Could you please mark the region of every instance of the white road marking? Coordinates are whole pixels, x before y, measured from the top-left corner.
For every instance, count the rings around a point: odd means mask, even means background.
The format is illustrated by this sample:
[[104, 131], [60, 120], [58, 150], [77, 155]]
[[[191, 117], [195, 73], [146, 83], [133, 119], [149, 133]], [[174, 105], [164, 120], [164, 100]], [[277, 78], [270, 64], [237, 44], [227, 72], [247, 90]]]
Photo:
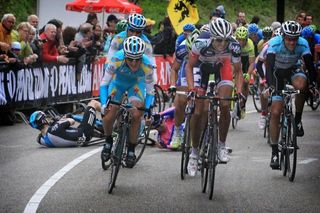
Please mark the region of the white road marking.
[[314, 161], [317, 161], [319, 159], [315, 158], [307, 158], [307, 159], [299, 161], [298, 164], [306, 164], [310, 163]]
[[24, 210], [24, 213], [36, 213], [36, 212], [41, 201], [45, 196], [50, 189], [68, 172], [84, 160], [101, 151], [101, 147], [98, 148], [86, 153], [75, 159], [69, 163], [57, 172], [52, 176], [36, 191], [27, 204]]

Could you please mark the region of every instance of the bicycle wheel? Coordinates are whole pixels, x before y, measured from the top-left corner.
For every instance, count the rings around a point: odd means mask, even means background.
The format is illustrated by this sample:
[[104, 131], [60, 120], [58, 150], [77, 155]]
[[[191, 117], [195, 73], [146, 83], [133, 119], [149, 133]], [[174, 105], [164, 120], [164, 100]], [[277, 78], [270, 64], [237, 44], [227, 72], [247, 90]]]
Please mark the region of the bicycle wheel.
[[164, 110], [165, 106], [164, 93], [162, 89], [159, 85], [154, 85], [155, 94], [155, 98], [154, 105], [153, 107], [156, 112], [160, 112]]
[[239, 103], [237, 102], [235, 102], [234, 108], [232, 114], [231, 119], [232, 117], [231, 121], [233, 130], [234, 129], [236, 129], [237, 124], [240, 117], [238, 116], [240, 116], [239, 109], [240, 111]]
[[[209, 138], [210, 142], [208, 146], [209, 151], [208, 152], [208, 164], [209, 182], [209, 199], [212, 200], [214, 188], [215, 176], [215, 172], [216, 166], [218, 163], [217, 153], [218, 137], [218, 126], [216, 125], [217, 123], [218, 122], [214, 121], [213, 129], [211, 129], [209, 128], [210, 133], [209, 134]], [[217, 117], [215, 116], [214, 116], [215, 118]]]
[[181, 165], [180, 172], [182, 181], [188, 172], [187, 170], [187, 166], [189, 161], [190, 147], [191, 149], [190, 142], [191, 138], [190, 133], [190, 126], [191, 116], [189, 113], [186, 117], [185, 126], [184, 132], [183, 141], [181, 145]]
[[108, 193], [111, 194], [115, 185], [119, 170], [120, 170], [120, 166], [122, 165], [123, 150], [125, 145], [127, 142], [127, 134], [126, 127], [123, 127], [123, 129], [119, 134], [119, 136], [115, 144], [114, 145], [114, 149], [112, 153], [111, 160], [111, 171], [110, 178], [108, 186]]
[[281, 122], [280, 135], [281, 139], [279, 142], [280, 161], [280, 169], [282, 170], [283, 176], [286, 176], [287, 172], [287, 152], [286, 139], [287, 125], [287, 121], [284, 120], [286, 119], [284, 114], [282, 114], [281, 117]]
[[208, 153], [208, 128], [206, 127], [203, 132], [201, 136], [200, 145], [200, 155], [199, 153], [200, 160], [199, 164], [201, 175], [201, 187], [202, 193], [204, 193], [206, 192], [208, 177], [208, 163], [207, 165], [208, 159], [207, 161]]
[[288, 120], [287, 131], [286, 140], [287, 152], [287, 156], [286, 162], [287, 160], [287, 165], [288, 177], [290, 181], [293, 181], [295, 177], [297, 160], [297, 144], [295, 120], [293, 115], [291, 115], [289, 121]]
[[311, 94], [309, 98], [309, 103], [312, 110], [317, 110], [318, 107], [320, 103], [319, 98], [320, 98], [318, 93], [314, 94]]
[[252, 95], [254, 106], [258, 113], [262, 112], [261, 111], [261, 102], [260, 97], [259, 78], [256, 78], [255, 82], [253, 86], [252, 93]]
[[151, 125], [147, 125], [149, 126], [145, 127], [143, 135], [138, 140], [137, 146], [135, 147], [136, 159], [135, 163], [137, 163], [141, 158], [144, 152], [146, 145], [148, 141], [150, 131], [151, 127]]

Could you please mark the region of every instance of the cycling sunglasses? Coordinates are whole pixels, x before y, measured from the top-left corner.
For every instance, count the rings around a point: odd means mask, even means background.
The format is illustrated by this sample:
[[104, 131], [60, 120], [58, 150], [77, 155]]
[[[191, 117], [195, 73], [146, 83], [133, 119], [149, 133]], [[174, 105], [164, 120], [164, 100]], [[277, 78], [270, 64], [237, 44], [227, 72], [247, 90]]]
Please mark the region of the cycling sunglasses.
[[132, 61], [139, 62], [143, 59], [141, 58], [134, 59], [132, 58], [126, 57], [126, 60], [129, 62], [134, 62]]
[[292, 37], [286, 36], [283, 38], [287, 41], [294, 41], [294, 42], [298, 41], [299, 37]]
[[130, 28], [130, 29], [127, 30], [131, 32], [131, 33], [135, 33], [139, 35], [142, 34], [142, 30], [138, 30]]

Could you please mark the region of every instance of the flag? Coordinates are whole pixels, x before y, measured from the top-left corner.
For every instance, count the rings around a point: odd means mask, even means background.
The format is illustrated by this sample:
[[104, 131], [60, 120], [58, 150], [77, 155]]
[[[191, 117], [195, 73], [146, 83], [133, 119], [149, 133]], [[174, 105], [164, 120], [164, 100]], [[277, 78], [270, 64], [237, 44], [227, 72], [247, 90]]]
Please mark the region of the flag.
[[186, 24], [195, 24], [199, 21], [199, 17], [197, 7], [195, 3], [195, 0], [171, 0], [167, 8], [167, 12], [171, 21], [173, 27], [178, 35], [182, 33], [183, 31], [183, 26]]

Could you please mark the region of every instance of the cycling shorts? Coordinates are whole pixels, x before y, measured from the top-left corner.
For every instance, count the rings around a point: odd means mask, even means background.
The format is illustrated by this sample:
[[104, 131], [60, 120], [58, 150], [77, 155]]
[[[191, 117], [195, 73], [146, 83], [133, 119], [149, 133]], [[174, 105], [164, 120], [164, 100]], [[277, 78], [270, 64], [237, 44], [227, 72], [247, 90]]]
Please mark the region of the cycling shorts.
[[133, 82], [125, 82], [111, 81], [108, 89], [108, 93], [114, 101], [119, 102], [121, 102], [123, 95], [127, 92], [129, 103], [133, 100], [138, 100], [136, 101], [144, 102], [145, 101], [146, 93], [146, 85], [145, 80], [146, 79], [142, 78], [140, 80]]
[[[178, 78], [176, 84], [177, 86], [181, 86], [185, 87], [189, 86], [187, 84], [186, 73], [186, 69], [185, 69], [187, 62], [188, 61], [184, 60], [180, 67], [178, 74]], [[198, 67], [194, 67], [193, 70], [194, 83], [194, 87], [198, 87], [200, 86], [200, 82], [201, 76], [200, 71]]]

